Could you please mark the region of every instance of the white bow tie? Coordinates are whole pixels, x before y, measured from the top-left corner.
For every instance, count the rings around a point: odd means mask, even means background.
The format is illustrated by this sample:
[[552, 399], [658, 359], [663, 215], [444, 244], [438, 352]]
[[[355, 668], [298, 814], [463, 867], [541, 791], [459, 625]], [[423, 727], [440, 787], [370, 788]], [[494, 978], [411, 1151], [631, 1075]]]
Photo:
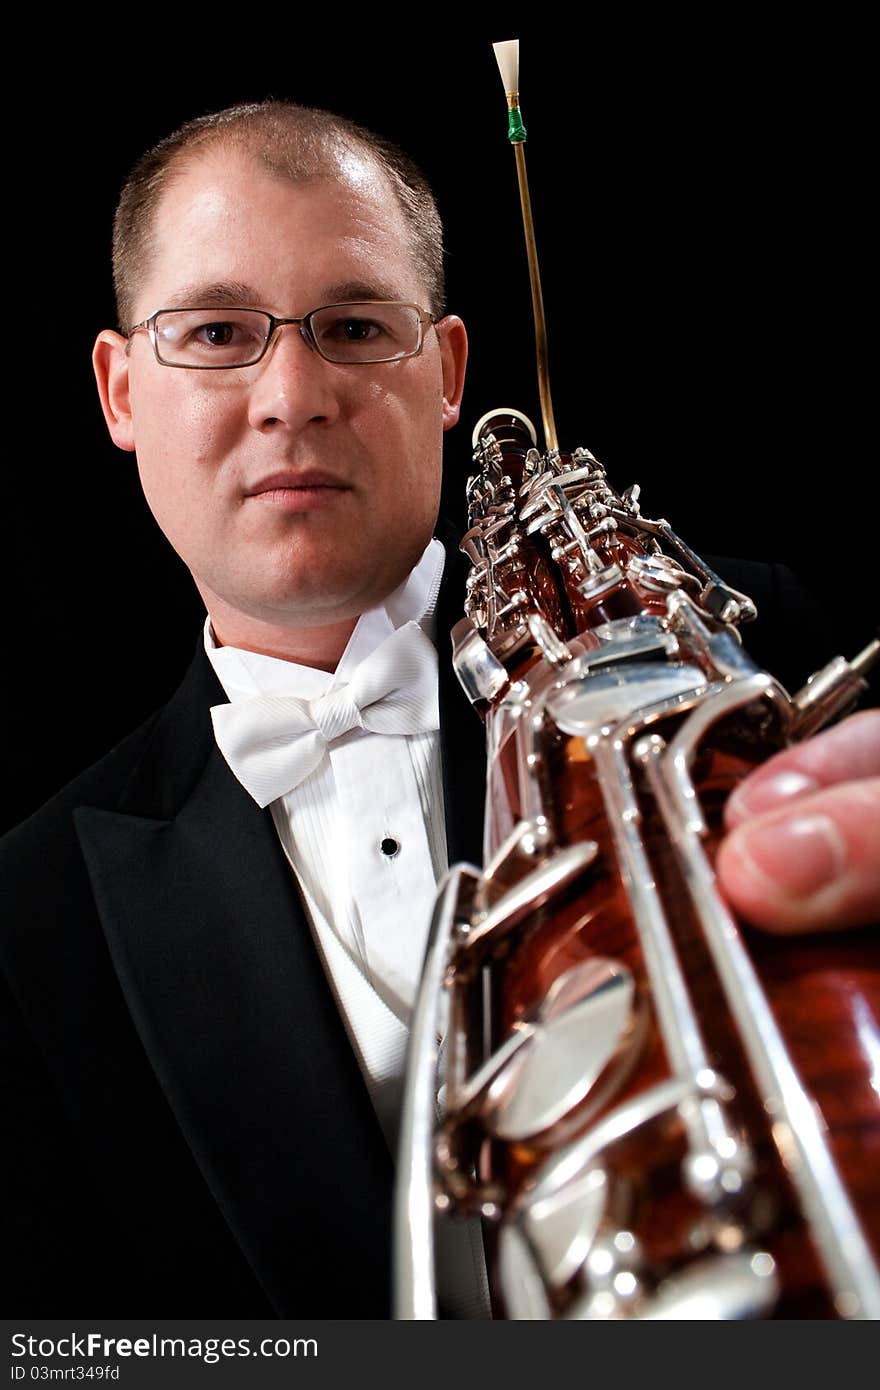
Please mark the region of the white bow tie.
[[328, 743], [355, 728], [388, 735], [405, 735], [438, 729], [437, 652], [416, 623], [410, 622], [392, 634], [356, 668], [350, 682], [332, 687], [313, 701], [293, 696], [256, 696], [210, 708], [217, 743], [232, 772], [261, 808], [301, 783], [320, 763]]

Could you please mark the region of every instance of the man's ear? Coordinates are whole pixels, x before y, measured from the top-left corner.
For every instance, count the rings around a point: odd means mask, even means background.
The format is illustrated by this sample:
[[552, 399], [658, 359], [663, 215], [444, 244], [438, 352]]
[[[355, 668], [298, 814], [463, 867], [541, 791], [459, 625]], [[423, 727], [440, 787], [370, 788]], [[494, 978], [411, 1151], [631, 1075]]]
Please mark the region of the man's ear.
[[458, 420], [464, 384], [468, 347], [466, 330], [462, 320], [454, 315], [448, 315], [435, 324], [440, 346], [443, 375], [443, 398], [442, 419], [444, 432], [455, 425]]
[[102, 410], [111, 437], [117, 446], [128, 451], [134, 451], [135, 445], [130, 398], [129, 375], [128, 340], [112, 330], [103, 330], [98, 336], [93, 350], [92, 359]]

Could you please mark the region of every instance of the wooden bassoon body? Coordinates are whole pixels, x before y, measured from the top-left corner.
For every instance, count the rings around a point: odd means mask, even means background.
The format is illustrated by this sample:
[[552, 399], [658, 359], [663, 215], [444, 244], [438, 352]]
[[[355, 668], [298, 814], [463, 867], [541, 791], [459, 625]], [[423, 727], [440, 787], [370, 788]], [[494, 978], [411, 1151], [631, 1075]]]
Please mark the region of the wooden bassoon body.
[[729, 791], [762, 760], [840, 712], [863, 687], [856, 663], [834, 662], [793, 698], [744, 652], [736, 629], [755, 609], [701, 563], [664, 523], [642, 519], [635, 490], [618, 495], [589, 451], [539, 453], [531, 424], [516, 411], [498, 410], [477, 426], [464, 550], [473, 560], [465, 616], [454, 632], [456, 669], [487, 729], [488, 775], [484, 865], [453, 867], [440, 889], [413, 1031], [400, 1158], [396, 1243], [398, 1317], [435, 1317], [434, 1222], [479, 1216], [484, 1229], [494, 1316], [518, 1319], [880, 1317], [880, 1094], [878, 1046], [880, 979], [872, 932], [781, 939], [741, 928], [717, 890], [712, 863]]

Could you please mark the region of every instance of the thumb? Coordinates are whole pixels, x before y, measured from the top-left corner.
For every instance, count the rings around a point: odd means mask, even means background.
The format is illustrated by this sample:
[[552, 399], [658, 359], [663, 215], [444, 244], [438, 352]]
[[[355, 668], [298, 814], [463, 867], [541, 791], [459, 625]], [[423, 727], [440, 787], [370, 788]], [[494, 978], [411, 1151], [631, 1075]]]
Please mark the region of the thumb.
[[744, 821], [724, 839], [715, 863], [720, 885], [735, 910], [749, 923], [779, 933], [849, 927], [880, 921], [880, 777], [839, 784], [799, 796], [787, 804]]
[[880, 710], [872, 709], [851, 716], [826, 731], [776, 754], [748, 776], [728, 800], [725, 810], [725, 825], [730, 831], [752, 816], [786, 805], [793, 810], [791, 803], [805, 794], [822, 788], [880, 775]]

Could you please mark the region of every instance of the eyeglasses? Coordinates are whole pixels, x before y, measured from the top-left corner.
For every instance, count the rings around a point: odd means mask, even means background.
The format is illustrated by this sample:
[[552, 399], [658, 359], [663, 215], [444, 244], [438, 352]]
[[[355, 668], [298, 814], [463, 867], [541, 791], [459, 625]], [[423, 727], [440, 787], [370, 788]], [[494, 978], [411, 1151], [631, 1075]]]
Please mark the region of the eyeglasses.
[[427, 311], [407, 302], [367, 301], [322, 306], [299, 318], [279, 318], [263, 310], [250, 308], [181, 308], [160, 310], [133, 327], [128, 339], [141, 330], [147, 330], [158, 362], [162, 365], [204, 370], [244, 367], [255, 364], [263, 357], [276, 332], [284, 325], [296, 325], [307, 344], [329, 362], [348, 365], [392, 362], [421, 353], [426, 325], [437, 322]]

